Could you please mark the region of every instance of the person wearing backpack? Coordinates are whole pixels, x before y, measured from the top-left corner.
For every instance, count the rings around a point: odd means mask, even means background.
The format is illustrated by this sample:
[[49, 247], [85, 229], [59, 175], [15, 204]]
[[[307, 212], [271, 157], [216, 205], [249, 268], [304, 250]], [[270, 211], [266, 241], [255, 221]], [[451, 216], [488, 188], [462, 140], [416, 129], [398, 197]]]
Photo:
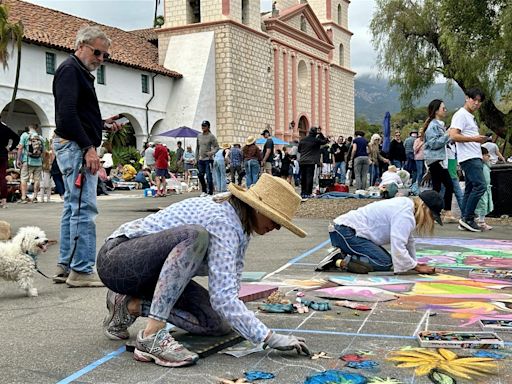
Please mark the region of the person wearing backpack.
[[25, 204], [30, 201], [27, 196], [28, 183], [31, 179], [34, 183], [33, 188], [34, 192], [32, 202], [36, 203], [38, 202], [37, 197], [39, 190], [42, 171], [42, 155], [44, 151], [44, 140], [42, 136], [37, 133], [37, 125], [28, 125], [28, 131], [21, 135], [18, 147], [17, 161], [17, 165], [21, 172], [20, 182], [21, 196], [20, 204]]

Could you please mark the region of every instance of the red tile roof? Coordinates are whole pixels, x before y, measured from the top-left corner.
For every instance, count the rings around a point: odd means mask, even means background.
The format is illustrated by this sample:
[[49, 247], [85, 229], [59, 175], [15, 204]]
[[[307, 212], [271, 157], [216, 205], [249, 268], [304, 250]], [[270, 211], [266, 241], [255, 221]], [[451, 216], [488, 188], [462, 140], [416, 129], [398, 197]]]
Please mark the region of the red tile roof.
[[9, 6], [9, 21], [14, 22], [21, 20], [24, 26], [24, 40], [29, 43], [45, 46], [70, 52], [74, 51], [76, 33], [83, 25], [98, 25], [112, 41], [110, 62], [171, 77], [180, 78], [183, 76], [158, 64], [158, 48], [144, 37], [136, 33], [128, 32], [117, 28], [96, 23], [89, 20], [19, 0], [4, 0], [0, 2]]

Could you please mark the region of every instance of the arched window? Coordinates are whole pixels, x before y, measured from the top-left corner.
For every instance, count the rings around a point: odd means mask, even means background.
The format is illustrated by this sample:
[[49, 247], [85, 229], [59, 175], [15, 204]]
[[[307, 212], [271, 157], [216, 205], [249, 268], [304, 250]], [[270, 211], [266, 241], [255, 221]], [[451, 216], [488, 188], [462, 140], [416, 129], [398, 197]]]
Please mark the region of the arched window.
[[342, 8], [341, 4], [339, 4], [337, 10], [337, 21], [340, 26], [342, 23]]
[[343, 44], [340, 44], [339, 47], [339, 64], [340, 66], [344, 66], [344, 48]]
[[298, 65], [298, 81], [299, 85], [301, 88], [305, 88], [308, 86], [309, 82], [308, 71], [306, 63], [304, 60], [300, 60], [300, 61]]
[[301, 31], [306, 32], [307, 32], [307, 22], [305, 16], [302, 15], [301, 18], [300, 23], [300, 27]]
[[200, 0], [188, 0], [187, 13], [187, 22], [190, 23], [197, 23], [201, 22], [201, 15], [200, 11], [201, 7]]

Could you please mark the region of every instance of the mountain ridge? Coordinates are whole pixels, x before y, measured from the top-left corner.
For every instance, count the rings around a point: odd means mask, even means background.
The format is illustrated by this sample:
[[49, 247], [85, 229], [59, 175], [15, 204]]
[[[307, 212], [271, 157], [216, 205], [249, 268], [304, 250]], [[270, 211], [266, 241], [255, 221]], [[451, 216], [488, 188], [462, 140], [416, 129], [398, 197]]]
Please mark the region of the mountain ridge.
[[[390, 87], [387, 79], [379, 79], [375, 77], [367, 75], [363, 75], [355, 78], [355, 110], [356, 118], [365, 117], [368, 122], [374, 124], [381, 123], [386, 112], [389, 111], [392, 115], [401, 111], [400, 98], [400, 93], [397, 87]], [[429, 88], [423, 96], [414, 102], [415, 107], [427, 107], [430, 101], [434, 99], [442, 99], [449, 110], [455, 110], [462, 106], [464, 102], [464, 95], [461, 89], [454, 85], [452, 94], [448, 93], [446, 83], [438, 83]]]

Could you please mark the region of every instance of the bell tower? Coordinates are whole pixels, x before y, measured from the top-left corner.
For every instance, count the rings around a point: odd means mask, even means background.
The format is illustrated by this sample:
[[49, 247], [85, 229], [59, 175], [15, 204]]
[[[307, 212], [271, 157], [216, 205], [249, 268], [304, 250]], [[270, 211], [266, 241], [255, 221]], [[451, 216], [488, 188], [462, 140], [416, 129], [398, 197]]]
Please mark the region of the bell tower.
[[254, 29], [260, 30], [260, 1], [256, 0], [164, 0], [164, 14], [165, 22], [163, 28], [169, 28], [183, 26], [192, 24], [214, 22], [224, 20], [231, 20], [248, 26]]

